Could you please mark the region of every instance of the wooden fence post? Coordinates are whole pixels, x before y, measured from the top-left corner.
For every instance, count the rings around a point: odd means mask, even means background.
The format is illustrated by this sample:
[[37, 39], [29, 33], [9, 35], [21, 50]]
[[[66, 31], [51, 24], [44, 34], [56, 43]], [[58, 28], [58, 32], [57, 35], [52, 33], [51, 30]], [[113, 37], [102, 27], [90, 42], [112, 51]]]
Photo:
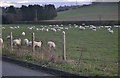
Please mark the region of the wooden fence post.
[[32, 52], [36, 51], [35, 50], [34, 43], [35, 38], [35, 34], [33, 32], [32, 34]]
[[65, 31], [62, 32], [63, 40], [63, 46], [62, 44], [63, 48], [63, 60], [67, 61], [66, 60], [66, 40]]
[[13, 36], [11, 31], [10, 36], [10, 46], [12, 52], [13, 50]]

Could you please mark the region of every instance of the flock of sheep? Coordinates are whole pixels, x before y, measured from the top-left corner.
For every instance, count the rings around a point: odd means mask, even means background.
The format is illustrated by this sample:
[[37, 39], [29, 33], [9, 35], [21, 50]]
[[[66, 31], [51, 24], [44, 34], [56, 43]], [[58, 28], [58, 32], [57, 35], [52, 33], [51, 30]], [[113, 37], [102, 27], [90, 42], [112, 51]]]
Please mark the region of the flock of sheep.
[[[97, 31], [97, 29], [104, 28], [106, 28], [107, 29], [109, 33], [113, 34], [114, 32], [112, 28], [115, 27], [116, 28], [120, 28], [120, 26], [119, 25], [109, 26], [99, 26], [89, 25], [85, 25], [84, 23], [81, 25], [73, 24], [75, 25], [70, 24], [67, 26], [62, 25], [64, 24], [58, 25], [51, 25], [45, 26], [41, 25], [40, 27], [32, 26], [26, 28], [30, 30], [42, 31], [43, 33], [43, 31], [47, 32], [51, 31], [55, 32], [60, 31], [69, 30], [71, 28], [78, 28], [80, 30], [86, 30], [84, 29], [88, 28], [94, 31]], [[17, 39], [14, 39], [13, 41], [13, 45], [16, 46], [20, 47], [23, 41], [24, 46], [25, 45], [28, 46], [32, 46], [32, 41], [28, 40], [27, 38], [22, 41], [21, 38]], [[40, 48], [42, 46], [43, 42], [41, 41], [34, 41], [34, 45], [33, 43], [34, 47], [39, 47]], [[48, 41], [47, 44], [49, 48], [55, 48], [56, 47], [55, 42], [51, 41]], [[19, 26], [13, 26], [15, 27], [12, 26], [10, 27], [9, 28], [13, 30], [15, 29], [19, 29], [21, 27]], [[3, 44], [3, 40], [1, 36], [0, 41], [0, 46], [5, 46]], [[10, 36], [9, 35], [5, 38], [10, 39]], [[2, 27], [3, 30], [7, 29], [5, 28], [7, 27]], [[22, 32], [23, 37], [25, 34], [25, 32]]]
[[[18, 49], [21, 47], [21, 45], [25, 45], [29, 47], [32, 47], [32, 41], [29, 40], [26, 38], [26, 39], [23, 39], [23, 42], [22, 42], [22, 39], [21, 38], [18, 38], [18, 39], [14, 39], [12, 41], [13, 42], [13, 46], [17, 46]], [[33, 42], [33, 45], [35, 48], [41, 48], [42, 45], [42, 41], [35, 41]], [[47, 44], [49, 49], [55, 49], [56, 46], [55, 44], [53, 41], [48, 41]], [[0, 38], [0, 45], [4, 47], [3, 40], [2, 38]], [[10, 39], [10, 36], [7, 36], [7, 39]], [[24, 33], [24, 32], [23, 32]], [[10, 41], [10, 40], [9, 41]], [[23, 43], [23, 44], [22, 44]]]
[[[18, 50], [21, 46], [22, 45], [27, 45], [25, 46], [32, 47], [32, 41], [28, 40], [27, 38], [23, 39], [23, 42], [21, 38], [17, 38], [19, 39], [13, 39], [12, 41], [13, 45], [12, 43], [13, 46], [17, 46]], [[33, 44], [34, 47], [37, 48], [41, 48], [43, 42], [41, 41], [34, 41]], [[48, 41], [48, 43], [47, 44], [49, 49], [53, 49], [51, 48], [55, 49], [56, 46], [54, 42], [52, 41]], [[4, 39], [0, 38], [0, 46], [4, 47], [3, 40]], [[6, 38], [9, 42], [10, 41], [10, 37], [11, 38], [9, 34]], [[25, 36], [25, 32], [21, 32], [23, 33], [21, 35]], [[22, 43], [23, 43], [24, 44], [22, 44]]]
[[[111, 29], [114, 27], [119, 28], [120, 26], [119, 25], [109, 26], [101, 26], [89, 25], [85, 25], [84, 23], [81, 25], [74, 24], [72, 25], [73, 24], [66, 25], [60, 24], [62, 25], [47, 25], [49, 26], [40, 25], [39, 27], [33, 26], [27, 27], [28, 30], [32, 30], [41, 31], [45, 31], [46, 32], [51, 31], [58, 32], [56, 31], [68, 30], [72, 28], [77, 28], [81, 30], [85, 30], [86, 28], [90, 28], [91, 30], [96, 31], [98, 29], [103, 28], [107, 28], [107, 29], [110, 33], [114, 33], [115, 32]], [[19, 26], [10, 26], [9, 28], [13, 30], [15, 29], [19, 29], [21, 27]], [[6, 27], [2, 27], [3, 30], [7, 28]]]

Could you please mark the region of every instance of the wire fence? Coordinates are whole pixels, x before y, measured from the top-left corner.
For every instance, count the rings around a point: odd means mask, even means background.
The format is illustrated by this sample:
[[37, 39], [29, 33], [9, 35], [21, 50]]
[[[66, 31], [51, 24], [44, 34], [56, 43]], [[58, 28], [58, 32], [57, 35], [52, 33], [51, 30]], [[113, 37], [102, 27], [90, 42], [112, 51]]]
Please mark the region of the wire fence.
[[[49, 47], [47, 44], [47, 40], [46, 42], [42, 42], [41, 46], [39, 47], [35, 47], [34, 45], [35, 43], [33, 42], [37, 40], [35, 40], [36, 38], [36, 36], [34, 32], [31, 34], [31, 39], [32, 37], [31, 42], [32, 40], [32, 46], [26, 46], [24, 43], [24, 39], [26, 38], [22, 37], [21, 38], [21, 45], [12, 45], [14, 44], [13, 42], [14, 38], [13, 40], [14, 36], [14, 35], [11, 31], [10, 36], [10, 38], [6, 41], [5, 45], [6, 43], [5, 48], [11, 53], [16, 54], [16, 55], [21, 57], [22, 55], [22, 57], [25, 56], [30, 56], [35, 58], [46, 59], [54, 62], [59, 60], [63, 60], [66, 61], [66, 44], [65, 40], [66, 41], [65, 37], [65, 33], [64, 30], [61, 36], [61, 41], [57, 42], [61, 45], [59, 47], [55, 46], [53, 49], [53, 47]], [[60, 50], [61, 50], [61, 55], [55, 51]], [[53, 42], [55, 43], [58, 41]]]

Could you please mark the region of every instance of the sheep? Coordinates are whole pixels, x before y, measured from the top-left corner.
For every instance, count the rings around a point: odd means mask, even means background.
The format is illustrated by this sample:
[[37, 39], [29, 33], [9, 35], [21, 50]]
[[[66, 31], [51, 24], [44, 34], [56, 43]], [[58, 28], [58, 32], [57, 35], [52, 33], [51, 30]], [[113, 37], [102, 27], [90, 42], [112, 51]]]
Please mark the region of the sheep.
[[48, 42], [47, 44], [50, 51], [53, 47], [54, 50], [56, 47], [55, 43], [52, 41], [48, 41]]
[[10, 39], [10, 35], [9, 34], [6, 38], [7, 40]]
[[93, 31], [96, 31], [96, 28], [92, 28]]
[[23, 42], [24, 44], [28, 46], [29, 40], [28, 39], [24, 39]]
[[34, 47], [36, 47], [40, 48], [42, 44], [42, 41], [36, 42], [38, 41], [34, 41]]
[[10, 27], [10, 29], [15, 29], [12, 27]]
[[109, 33], [112, 33], [113, 35], [114, 31], [110, 28], [108, 28]]
[[61, 31], [61, 29], [57, 29], [57, 31]]
[[112, 30], [108, 31], [113, 34], [115, 32]]
[[4, 47], [3, 43], [3, 39], [1, 37], [0, 39], [0, 49], [2, 45], [3, 48]]
[[22, 35], [25, 36], [25, 32], [22, 32]]
[[19, 49], [21, 45], [21, 39], [20, 38], [18, 39], [14, 39], [13, 41], [13, 45], [17, 46], [18, 48]]
[[51, 28], [52, 31], [56, 32], [57, 30], [55, 28]]
[[50, 31], [48, 30], [50, 29], [45, 29], [46, 32]]
[[46, 29], [44, 27], [40, 30], [44, 31]]
[[81, 30], [85, 30], [85, 27], [81, 26], [78, 28]]
[[60, 25], [63, 26], [63, 24]]
[[36, 28], [36, 30], [39, 30], [39, 28]]
[[94, 25], [90, 25], [90, 29], [93, 29], [91, 30], [96, 31], [96, 27]]
[[2, 29], [5, 29], [5, 27], [2, 27]]
[[27, 47], [28, 45], [29, 47], [32, 46], [32, 41], [28, 41]]
[[77, 28], [79, 26], [77, 25], [74, 27]]
[[68, 28], [65, 28], [65, 30], [68, 30]]
[[17, 26], [18, 29], [21, 27]]
[[[34, 47], [37, 48], [37, 47], [40, 48], [42, 44], [42, 41], [36, 42], [38, 41], [34, 41]], [[32, 46], [32, 41], [29, 41], [28, 44], [28, 46]]]

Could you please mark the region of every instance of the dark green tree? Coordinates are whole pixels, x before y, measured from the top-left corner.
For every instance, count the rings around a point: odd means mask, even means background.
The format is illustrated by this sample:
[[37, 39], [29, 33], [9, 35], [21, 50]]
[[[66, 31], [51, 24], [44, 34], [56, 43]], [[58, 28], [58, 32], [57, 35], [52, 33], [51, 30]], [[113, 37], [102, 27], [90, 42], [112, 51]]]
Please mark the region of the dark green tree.
[[10, 6], [9, 8], [8, 6], [6, 13], [9, 13], [16, 14], [16, 10], [14, 6]]

